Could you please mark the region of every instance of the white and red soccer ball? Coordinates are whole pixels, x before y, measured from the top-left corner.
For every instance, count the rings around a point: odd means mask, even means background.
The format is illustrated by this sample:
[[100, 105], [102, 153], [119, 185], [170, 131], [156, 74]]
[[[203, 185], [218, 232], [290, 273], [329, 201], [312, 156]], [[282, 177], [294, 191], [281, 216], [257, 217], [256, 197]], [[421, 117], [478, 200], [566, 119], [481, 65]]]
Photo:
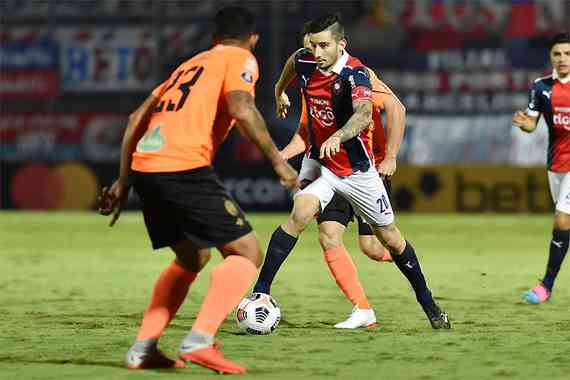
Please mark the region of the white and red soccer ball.
[[280, 321], [281, 315], [280, 309], [276, 301], [270, 295], [263, 293], [253, 293], [242, 300], [239, 304], [236, 310], [235, 317], [239, 328], [248, 334], [253, 335], [263, 335], [271, 333], [278, 325]]

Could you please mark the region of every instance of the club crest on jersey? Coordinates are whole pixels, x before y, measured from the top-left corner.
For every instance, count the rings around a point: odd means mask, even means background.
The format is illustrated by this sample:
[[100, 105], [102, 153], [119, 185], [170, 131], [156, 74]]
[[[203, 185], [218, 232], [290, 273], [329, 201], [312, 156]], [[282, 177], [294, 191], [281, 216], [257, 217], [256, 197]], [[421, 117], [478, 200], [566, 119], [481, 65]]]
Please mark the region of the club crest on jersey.
[[332, 90], [333, 94], [338, 95], [342, 92], [341, 91], [342, 88], [340, 80], [338, 80], [332, 83]]
[[243, 80], [249, 83], [253, 83], [253, 74], [249, 71], [244, 71], [243, 73], [242, 71], [241, 77]]

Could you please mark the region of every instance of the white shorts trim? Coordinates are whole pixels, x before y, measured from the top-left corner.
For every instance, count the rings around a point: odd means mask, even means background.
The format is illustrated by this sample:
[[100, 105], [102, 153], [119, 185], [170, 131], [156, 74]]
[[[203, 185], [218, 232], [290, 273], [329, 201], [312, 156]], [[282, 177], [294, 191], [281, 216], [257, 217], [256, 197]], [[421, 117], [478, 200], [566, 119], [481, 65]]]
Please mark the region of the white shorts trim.
[[327, 168], [321, 166], [321, 176], [304, 189], [298, 192], [295, 196], [303, 194], [312, 194], [320, 200], [321, 211], [325, 209], [330, 202], [335, 192], [337, 192], [351, 203], [356, 214], [366, 221], [368, 224], [378, 226], [385, 226], [394, 222], [394, 214], [385, 188], [377, 172], [374, 167], [369, 168], [366, 172], [357, 172], [345, 177], [338, 177]]
[[299, 173], [299, 179], [302, 183], [305, 179], [311, 182], [317, 179], [321, 174], [321, 166], [320, 162], [314, 159], [309, 158], [307, 154], [304, 154], [301, 166]]
[[547, 171], [549, 186], [552, 198], [555, 204], [556, 209], [567, 214], [570, 214], [570, 173], [566, 172], [562, 173]]

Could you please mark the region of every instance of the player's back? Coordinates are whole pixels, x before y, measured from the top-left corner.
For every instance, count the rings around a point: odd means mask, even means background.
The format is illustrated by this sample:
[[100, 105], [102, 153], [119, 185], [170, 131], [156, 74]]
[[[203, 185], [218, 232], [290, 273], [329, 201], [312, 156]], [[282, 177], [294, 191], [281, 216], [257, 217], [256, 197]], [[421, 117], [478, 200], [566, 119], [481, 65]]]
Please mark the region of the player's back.
[[[155, 89], [153, 93], [159, 100], [149, 122], [145, 136], [140, 140], [133, 155], [132, 169], [144, 172], [168, 172], [181, 171], [211, 165], [216, 149], [226, 137], [233, 126], [234, 122], [227, 111], [224, 94], [232, 90], [245, 90], [253, 94], [253, 87], [257, 78], [257, 63], [253, 55], [247, 50], [239, 47], [223, 45], [216, 46], [191, 58], [183, 63], [171, 74], [170, 78]], [[236, 67], [239, 72], [237, 76], [244, 84], [236, 83]]]

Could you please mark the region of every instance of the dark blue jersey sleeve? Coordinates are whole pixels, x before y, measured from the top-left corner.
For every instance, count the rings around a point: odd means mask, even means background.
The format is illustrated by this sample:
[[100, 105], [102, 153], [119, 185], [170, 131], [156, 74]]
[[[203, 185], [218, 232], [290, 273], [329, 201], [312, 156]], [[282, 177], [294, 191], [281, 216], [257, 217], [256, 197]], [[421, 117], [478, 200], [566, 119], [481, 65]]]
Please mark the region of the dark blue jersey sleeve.
[[529, 91], [529, 99], [527, 111], [528, 116], [537, 117], [542, 113], [544, 113], [544, 105], [545, 103], [543, 98], [544, 96], [543, 92], [545, 91], [545, 87], [540, 79], [536, 79], [533, 83]]
[[368, 71], [365, 67], [354, 67], [356, 68], [349, 69], [346, 74], [350, 85], [351, 91], [351, 95], [352, 101], [359, 100], [372, 100], [372, 86], [370, 78]]

